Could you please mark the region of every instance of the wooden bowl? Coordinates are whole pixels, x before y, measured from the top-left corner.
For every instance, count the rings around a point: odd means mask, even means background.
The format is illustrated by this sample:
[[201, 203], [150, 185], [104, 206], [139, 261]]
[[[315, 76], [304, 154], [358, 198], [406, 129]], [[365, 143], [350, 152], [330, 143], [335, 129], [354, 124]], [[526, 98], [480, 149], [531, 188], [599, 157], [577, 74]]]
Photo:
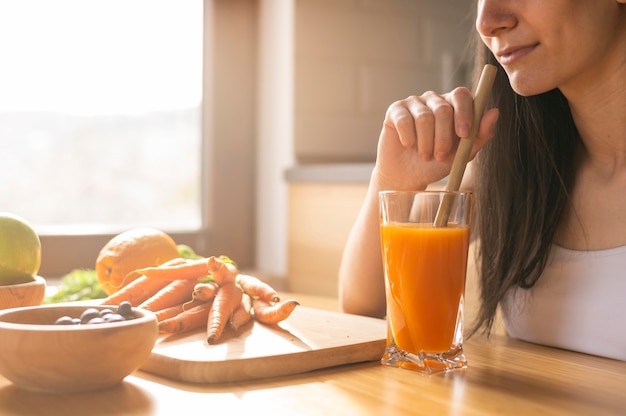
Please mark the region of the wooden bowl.
[[54, 325], [55, 321], [62, 316], [79, 317], [86, 308], [107, 309], [111, 306], [95, 306], [86, 304], [74, 305], [66, 303], [60, 304], [8, 309], [0, 312], [0, 373], [18, 387], [27, 390], [54, 393], [69, 393], [98, 390], [114, 386], [139, 367], [149, 358], [158, 336], [158, 326], [155, 314], [133, 307], [132, 312], [135, 318], [127, 321], [96, 324]]
[[9, 285], [0, 285], [0, 310], [5, 309], [28, 306], [36, 306], [41, 305], [45, 296], [46, 286], [46, 280], [40, 276], [36, 276], [34, 281], [26, 283]]

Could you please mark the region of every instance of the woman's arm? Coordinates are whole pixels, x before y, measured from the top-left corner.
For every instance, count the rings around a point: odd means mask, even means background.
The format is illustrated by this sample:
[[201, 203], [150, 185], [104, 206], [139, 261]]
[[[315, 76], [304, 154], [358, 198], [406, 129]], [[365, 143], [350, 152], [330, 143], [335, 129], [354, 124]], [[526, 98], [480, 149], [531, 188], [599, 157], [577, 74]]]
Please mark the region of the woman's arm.
[[[442, 179], [449, 173], [459, 138], [468, 136], [472, 121], [472, 96], [466, 88], [458, 88], [451, 93], [441, 96], [429, 92], [419, 97], [413, 96], [392, 104], [387, 111], [378, 144], [376, 164], [371, 177], [366, 198], [350, 233], [344, 250], [339, 272], [339, 288], [340, 306], [344, 312], [379, 317], [385, 316], [385, 296], [379, 225], [378, 192], [384, 190], [423, 190], [430, 184]], [[484, 116], [472, 151], [471, 158], [493, 135], [493, 128], [498, 117], [497, 110], [489, 110]]]
[[341, 307], [344, 312], [382, 318], [386, 311], [385, 295], [379, 226], [378, 192], [384, 188], [378, 182], [376, 168], [371, 177], [365, 200], [348, 237], [339, 270], [339, 294]]

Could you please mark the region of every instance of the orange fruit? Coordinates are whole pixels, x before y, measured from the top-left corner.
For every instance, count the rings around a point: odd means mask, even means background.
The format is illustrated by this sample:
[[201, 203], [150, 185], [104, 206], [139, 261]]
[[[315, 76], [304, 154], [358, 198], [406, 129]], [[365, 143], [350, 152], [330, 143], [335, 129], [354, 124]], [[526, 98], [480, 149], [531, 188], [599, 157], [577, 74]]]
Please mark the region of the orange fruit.
[[98, 281], [104, 292], [109, 295], [117, 291], [137, 278], [139, 274], [131, 272], [141, 268], [157, 266], [174, 258], [180, 257], [176, 243], [169, 235], [157, 229], [145, 227], [141, 227], [126, 231], [113, 237], [101, 250], [97, 258], [95, 268]]

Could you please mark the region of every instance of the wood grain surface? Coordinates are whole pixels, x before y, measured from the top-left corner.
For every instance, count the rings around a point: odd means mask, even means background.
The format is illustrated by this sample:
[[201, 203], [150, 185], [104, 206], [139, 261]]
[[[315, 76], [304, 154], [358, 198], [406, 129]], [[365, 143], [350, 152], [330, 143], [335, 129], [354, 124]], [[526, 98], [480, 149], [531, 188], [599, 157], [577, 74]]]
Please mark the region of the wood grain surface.
[[[495, 335], [490, 339], [474, 338], [465, 341], [465, 350], [469, 363], [467, 370], [431, 375], [383, 366], [378, 360], [336, 366], [295, 374], [244, 381], [217, 383], [190, 383], [177, 381], [143, 371], [137, 371], [113, 388], [93, 393], [65, 395], [38, 394], [18, 389], [0, 375], [0, 416], [61, 416], [72, 415], [105, 416], [168, 416], [180, 414], [191, 408], [194, 414], [265, 415], [310, 415], [357, 416], [380, 415], [568, 415], [623, 415], [626, 408], [626, 362], [607, 359], [518, 341], [503, 335]], [[336, 310], [337, 299], [295, 294], [288, 294], [310, 307]]]
[[206, 341], [206, 332], [202, 330], [183, 335], [167, 336], [158, 341], [148, 362], [142, 366], [142, 370], [179, 381], [199, 383], [220, 383], [289, 375], [332, 366], [380, 359], [385, 348], [386, 322], [382, 320], [299, 306], [292, 313], [289, 318], [277, 325], [265, 325], [253, 320], [237, 331], [227, 329], [219, 343], [210, 346]]

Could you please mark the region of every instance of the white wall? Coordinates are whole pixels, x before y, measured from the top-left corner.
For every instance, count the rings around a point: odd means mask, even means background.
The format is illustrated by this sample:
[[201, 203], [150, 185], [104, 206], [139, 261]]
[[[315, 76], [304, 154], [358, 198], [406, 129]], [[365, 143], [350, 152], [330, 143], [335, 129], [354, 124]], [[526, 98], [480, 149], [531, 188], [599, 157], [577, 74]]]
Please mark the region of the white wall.
[[256, 231], [256, 268], [266, 274], [282, 277], [286, 275], [287, 265], [287, 185], [284, 179], [284, 172], [294, 164], [293, 147], [293, 55], [294, 45], [293, 26], [294, 0], [259, 0], [259, 53], [258, 58], [259, 76], [258, 83], [259, 89], [257, 110], [258, 120], [256, 200], [257, 206]]
[[394, 101], [430, 89], [443, 91], [457, 85], [468, 85], [468, 70], [471, 57], [465, 53], [473, 24], [470, 18], [473, 0], [259, 0], [258, 114], [257, 162], [256, 269], [274, 276], [285, 276], [287, 268], [287, 184], [285, 180], [285, 170], [304, 163], [355, 162], [373, 162], [379, 132], [386, 108]]
[[368, 162], [374, 160], [377, 140], [385, 110], [392, 102], [430, 89], [441, 91], [453, 85], [467, 85], [467, 62], [466, 49], [473, 26], [471, 16], [473, 0], [296, 0], [295, 19], [295, 153], [299, 162]]

